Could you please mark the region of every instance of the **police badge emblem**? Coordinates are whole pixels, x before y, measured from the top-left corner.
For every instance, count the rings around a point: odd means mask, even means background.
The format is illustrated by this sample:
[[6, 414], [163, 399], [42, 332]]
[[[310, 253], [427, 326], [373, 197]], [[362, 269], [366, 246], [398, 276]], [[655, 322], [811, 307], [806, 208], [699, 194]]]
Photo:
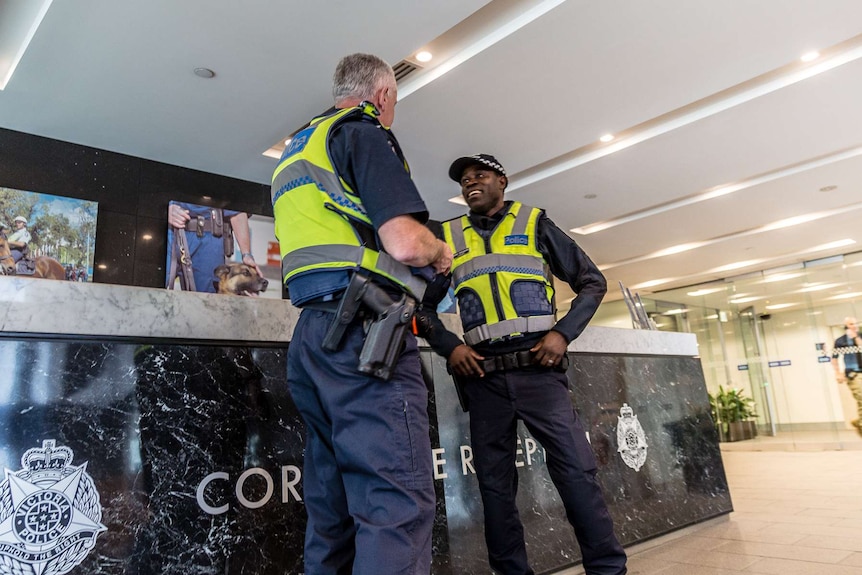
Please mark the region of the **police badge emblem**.
[[636, 471], [640, 469], [646, 461], [647, 453], [647, 445], [644, 431], [631, 407], [624, 403], [619, 413], [617, 432], [618, 450], [625, 464]]
[[6, 469], [6, 478], [0, 485], [0, 574], [60, 575], [67, 573], [80, 564], [95, 545], [97, 535], [108, 528], [100, 523], [102, 513], [99, 495], [92, 479], [86, 472], [86, 462], [80, 466], [72, 466], [73, 451], [65, 446], [55, 447], [55, 440], [44, 440], [42, 447], [27, 450], [21, 458], [22, 469], [16, 472]]

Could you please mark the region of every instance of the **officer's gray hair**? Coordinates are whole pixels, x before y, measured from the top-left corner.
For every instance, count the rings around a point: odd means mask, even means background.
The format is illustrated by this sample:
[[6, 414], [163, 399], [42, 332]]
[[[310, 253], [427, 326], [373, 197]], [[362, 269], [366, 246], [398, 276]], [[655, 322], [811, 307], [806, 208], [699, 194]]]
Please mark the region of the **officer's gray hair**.
[[333, 97], [336, 105], [347, 99], [357, 99], [362, 100], [371, 98], [376, 90], [394, 78], [394, 74], [390, 65], [376, 56], [368, 54], [357, 53], [343, 57], [335, 70], [333, 78]]

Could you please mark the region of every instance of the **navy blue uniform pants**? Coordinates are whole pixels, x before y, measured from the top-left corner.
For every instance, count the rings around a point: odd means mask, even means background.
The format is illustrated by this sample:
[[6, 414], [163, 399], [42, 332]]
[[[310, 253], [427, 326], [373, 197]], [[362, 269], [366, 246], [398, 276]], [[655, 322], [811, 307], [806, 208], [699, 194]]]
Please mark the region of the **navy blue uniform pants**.
[[483, 502], [486, 540], [491, 568], [503, 575], [533, 575], [527, 559], [523, 528], [516, 505], [518, 478], [515, 463], [518, 419], [522, 420], [531, 434], [545, 448], [549, 474], [562, 500], [569, 523], [573, 526], [582, 554], [586, 575], [622, 575], [626, 573], [626, 556], [613, 531], [612, 521], [595, 475], [597, 466], [594, 454], [572, 405], [566, 374], [549, 369], [536, 367], [489, 373], [482, 378], [471, 378], [465, 387], [470, 406], [470, 424], [473, 458]]
[[[166, 271], [166, 281], [170, 279], [171, 259], [173, 252], [173, 233], [184, 233], [188, 243], [192, 265], [192, 271], [197, 292], [216, 293], [215, 284], [218, 280], [214, 273], [215, 268], [224, 264], [226, 259], [225, 255], [223, 238], [216, 238], [210, 233], [204, 233], [203, 237], [198, 237], [196, 233], [183, 230], [178, 231], [169, 227], [168, 242], [168, 259]], [[179, 268], [177, 273], [181, 274], [183, 269]]]
[[327, 353], [320, 346], [334, 314], [311, 309], [301, 312], [288, 352], [288, 383], [292, 397], [306, 424], [306, 446], [303, 477], [304, 500], [308, 515], [305, 543], [305, 575], [427, 575], [430, 571], [432, 530], [435, 511], [432, 459], [427, 408], [428, 392], [420, 372], [420, 360], [415, 338], [409, 334], [391, 380], [385, 381], [360, 373], [357, 369], [359, 355], [365, 336], [361, 321], [351, 323], [337, 352]]

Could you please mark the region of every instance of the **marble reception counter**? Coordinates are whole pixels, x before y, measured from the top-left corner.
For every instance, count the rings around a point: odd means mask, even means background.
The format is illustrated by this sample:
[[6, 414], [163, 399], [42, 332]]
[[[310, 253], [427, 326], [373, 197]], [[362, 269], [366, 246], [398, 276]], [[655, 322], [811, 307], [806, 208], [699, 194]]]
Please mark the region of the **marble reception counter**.
[[[0, 573], [151, 574], [155, 573], [248, 574], [300, 573], [305, 518], [302, 497], [303, 426], [286, 390], [286, 351], [298, 312], [286, 302], [94, 284], [0, 277], [0, 463], [8, 470], [0, 482]], [[590, 327], [570, 348], [572, 397], [600, 462], [599, 476], [622, 544], [640, 541], [732, 511], [694, 335]], [[488, 573], [481, 524], [481, 504], [471, 461], [467, 414], [462, 413], [443, 360], [427, 349], [421, 354], [432, 398], [430, 406], [438, 502], [433, 574]], [[548, 475], [541, 446], [522, 428], [519, 455], [519, 504], [536, 572], [551, 572], [579, 562], [577, 546]]]

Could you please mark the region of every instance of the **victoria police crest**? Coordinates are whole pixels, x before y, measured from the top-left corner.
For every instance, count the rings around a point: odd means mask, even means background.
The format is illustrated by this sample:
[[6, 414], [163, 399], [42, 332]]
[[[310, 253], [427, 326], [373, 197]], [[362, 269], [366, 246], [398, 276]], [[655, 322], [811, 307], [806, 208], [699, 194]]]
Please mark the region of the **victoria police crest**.
[[618, 450], [625, 464], [636, 471], [640, 469], [646, 461], [647, 453], [647, 445], [644, 431], [636, 415], [633, 414], [633, 409], [624, 403], [619, 413], [617, 432]]
[[6, 469], [5, 479], [0, 485], [0, 574], [58, 575], [67, 573], [81, 563], [94, 546], [98, 534], [107, 528], [100, 523], [102, 514], [99, 495], [92, 479], [86, 472], [86, 462], [79, 466], [72, 466], [73, 451], [65, 446], [56, 446], [54, 440], [44, 440], [42, 447], [27, 450], [21, 458], [22, 469], [16, 472]]

